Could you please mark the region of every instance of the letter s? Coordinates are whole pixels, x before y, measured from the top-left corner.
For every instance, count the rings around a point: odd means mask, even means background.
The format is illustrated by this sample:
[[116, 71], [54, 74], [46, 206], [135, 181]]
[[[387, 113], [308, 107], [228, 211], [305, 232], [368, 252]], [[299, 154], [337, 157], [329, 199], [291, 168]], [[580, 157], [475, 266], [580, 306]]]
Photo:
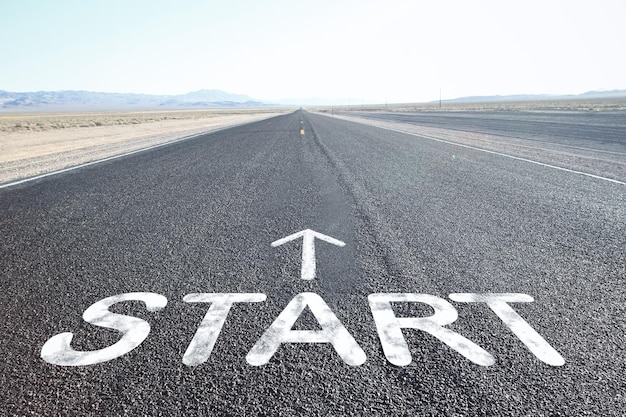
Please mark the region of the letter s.
[[46, 362], [56, 365], [65, 366], [80, 366], [91, 365], [115, 359], [129, 352], [141, 344], [150, 333], [150, 326], [145, 320], [111, 312], [107, 308], [117, 303], [127, 301], [143, 301], [148, 311], [158, 311], [164, 308], [167, 303], [166, 297], [155, 293], [145, 292], [136, 292], [116, 295], [106, 298], [95, 303], [85, 310], [82, 318], [87, 322], [96, 326], [117, 330], [122, 333], [122, 339], [110, 346], [96, 351], [76, 351], [70, 346], [73, 336], [71, 332], [60, 333], [50, 338], [42, 347], [41, 356]]

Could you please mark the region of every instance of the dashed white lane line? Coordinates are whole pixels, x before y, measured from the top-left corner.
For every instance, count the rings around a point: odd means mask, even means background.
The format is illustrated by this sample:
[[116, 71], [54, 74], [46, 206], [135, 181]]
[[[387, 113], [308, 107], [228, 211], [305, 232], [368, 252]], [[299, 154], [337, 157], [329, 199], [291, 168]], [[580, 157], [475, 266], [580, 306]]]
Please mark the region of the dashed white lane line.
[[358, 123], [365, 124], [400, 133], [408, 134], [414, 136], [455, 146], [466, 148], [482, 152], [509, 158], [534, 164], [554, 169], [577, 174], [622, 185], [626, 185], [626, 182], [621, 181], [614, 179], [597, 175], [549, 164], [529, 159], [489, 150], [486, 149], [458, 143], [423, 134], [419, 134], [399, 129], [388, 127], [379, 126], [359, 121], [351, 118], [349, 119], [345, 119]]

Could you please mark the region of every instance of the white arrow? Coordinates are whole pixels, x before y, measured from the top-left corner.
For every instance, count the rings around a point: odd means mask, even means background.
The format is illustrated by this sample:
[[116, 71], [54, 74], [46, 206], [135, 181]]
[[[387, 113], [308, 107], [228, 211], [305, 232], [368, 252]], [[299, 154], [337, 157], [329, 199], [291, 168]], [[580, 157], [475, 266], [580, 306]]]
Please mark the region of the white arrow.
[[302, 252], [301, 278], [305, 280], [313, 280], [316, 275], [315, 237], [319, 239], [340, 247], [345, 246], [345, 243], [329, 236], [319, 233], [309, 229], [306, 229], [270, 243], [273, 248], [296, 239], [303, 237]]

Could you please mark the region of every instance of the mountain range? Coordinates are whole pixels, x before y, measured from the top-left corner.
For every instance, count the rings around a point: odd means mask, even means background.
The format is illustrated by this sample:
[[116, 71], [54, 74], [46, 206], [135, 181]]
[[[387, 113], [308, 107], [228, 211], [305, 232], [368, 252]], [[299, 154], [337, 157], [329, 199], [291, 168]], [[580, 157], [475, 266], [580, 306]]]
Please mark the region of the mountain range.
[[626, 98], [626, 90], [611, 90], [607, 91], [591, 91], [576, 95], [560, 95], [538, 94], [508, 95], [503, 96], [499, 95], [487, 96], [471, 96], [442, 100], [442, 102], [449, 103], [464, 103], [499, 102], [533, 101], [559, 100], [596, 99]]
[[[63, 91], [15, 92], [0, 91], [0, 111], [39, 111], [74, 110], [78, 111], [99, 110], [166, 109], [259, 107], [281, 105], [322, 105], [356, 103], [363, 101], [357, 99], [345, 100], [316, 98], [302, 99], [290, 99], [278, 100], [278, 103], [270, 103], [253, 99], [247, 95], [230, 93], [220, 90], [203, 90], [177, 95], [159, 95], [124, 93], [109, 93], [71, 90]], [[539, 95], [473, 96], [442, 100], [446, 103], [470, 103], [559, 100], [626, 98], [626, 90], [612, 90], [610, 91], [592, 91], [577, 95]]]
[[248, 96], [240, 94], [234, 94], [219, 90], [201, 90], [179, 95], [159, 95], [124, 93], [109, 93], [71, 90], [62, 91], [14, 92], [0, 91], [0, 110], [69, 110], [142, 109], [169, 108], [196, 108], [219, 107], [251, 107], [268, 106], [269, 104], [254, 100]]

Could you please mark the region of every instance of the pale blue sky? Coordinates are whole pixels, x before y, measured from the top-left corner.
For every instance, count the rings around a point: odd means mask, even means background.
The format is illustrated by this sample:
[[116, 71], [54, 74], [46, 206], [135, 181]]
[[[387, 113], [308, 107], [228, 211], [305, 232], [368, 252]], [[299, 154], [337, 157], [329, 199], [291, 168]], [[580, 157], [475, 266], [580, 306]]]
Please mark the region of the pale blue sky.
[[347, 0], [274, 0], [170, 1], [148, 0], [0, 0], [0, 90], [21, 91], [84, 89], [94, 91], [175, 94], [206, 88], [246, 94], [258, 99], [302, 97], [350, 98], [383, 102], [429, 101], [438, 99], [441, 87], [444, 98], [474, 95], [533, 93], [579, 93], [596, 89], [626, 89], [626, 2], [622, 0], [557, 1], [543, 0], [506, 1], [502, 0], [453, 1]]

